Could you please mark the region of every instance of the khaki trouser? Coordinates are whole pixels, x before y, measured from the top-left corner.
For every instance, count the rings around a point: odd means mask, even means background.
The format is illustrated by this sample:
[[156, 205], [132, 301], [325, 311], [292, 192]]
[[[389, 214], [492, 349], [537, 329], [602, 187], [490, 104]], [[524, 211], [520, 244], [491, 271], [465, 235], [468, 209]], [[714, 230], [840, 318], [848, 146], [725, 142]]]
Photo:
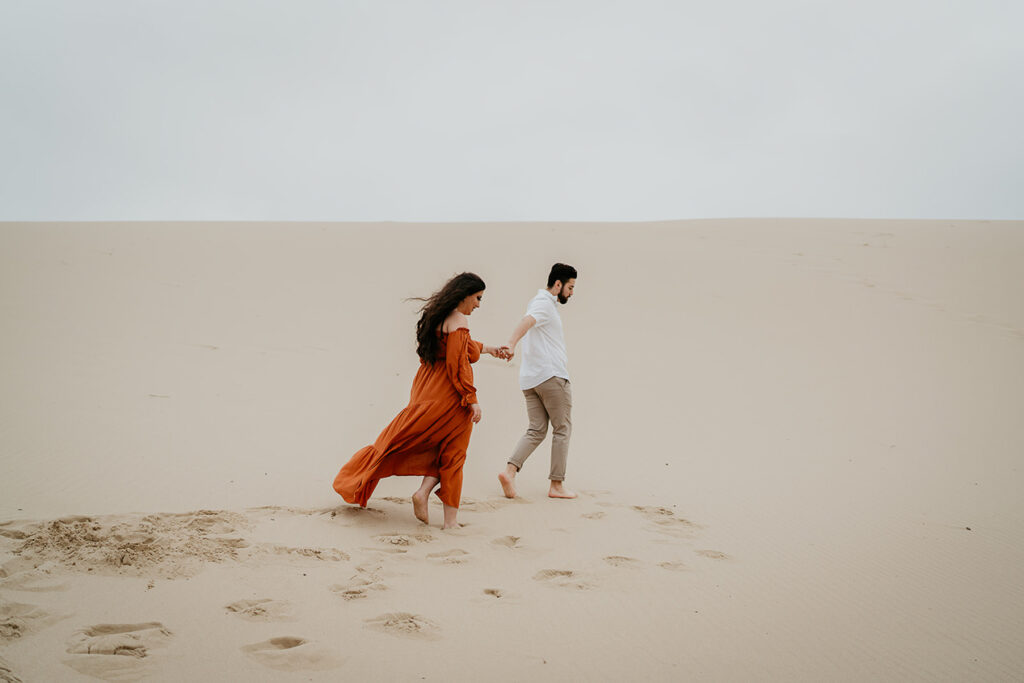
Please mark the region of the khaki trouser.
[[569, 442], [571, 431], [571, 413], [572, 403], [571, 384], [567, 379], [552, 377], [536, 387], [523, 391], [526, 402], [529, 424], [527, 431], [521, 438], [508, 462], [520, 470], [528, 457], [545, 438], [549, 421], [553, 431], [551, 451], [551, 459], [549, 479], [553, 481], [563, 481], [565, 476]]

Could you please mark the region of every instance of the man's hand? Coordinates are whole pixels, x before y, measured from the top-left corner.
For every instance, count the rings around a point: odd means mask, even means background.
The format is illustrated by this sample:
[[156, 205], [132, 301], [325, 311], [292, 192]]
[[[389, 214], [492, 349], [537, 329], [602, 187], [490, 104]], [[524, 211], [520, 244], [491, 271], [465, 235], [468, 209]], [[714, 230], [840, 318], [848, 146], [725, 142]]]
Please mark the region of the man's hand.
[[482, 418], [482, 409], [478, 403], [474, 403], [469, 405], [472, 413], [471, 419], [474, 424], [480, 422]]
[[503, 348], [507, 349], [509, 354], [507, 360], [511, 360], [514, 355], [514, 350], [519, 342], [536, 323], [536, 319], [530, 315], [525, 315], [513, 331], [507, 344]]
[[497, 357], [505, 360], [510, 361], [514, 357], [514, 353], [509, 345], [505, 345], [497, 348]]

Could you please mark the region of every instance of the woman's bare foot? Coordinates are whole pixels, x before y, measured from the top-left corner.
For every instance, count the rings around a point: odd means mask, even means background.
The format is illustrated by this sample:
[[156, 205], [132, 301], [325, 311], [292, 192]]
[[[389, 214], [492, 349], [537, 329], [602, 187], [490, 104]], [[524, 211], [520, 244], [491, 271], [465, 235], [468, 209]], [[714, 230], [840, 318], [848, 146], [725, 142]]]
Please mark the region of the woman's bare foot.
[[412, 496], [412, 501], [415, 517], [425, 524], [429, 524], [429, 496], [439, 482], [439, 478], [430, 476], [424, 476], [420, 487]]
[[575, 492], [565, 488], [564, 487], [561, 481], [551, 481], [548, 495], [552, 498], [569, 499], [576, 498], [578, 494]]
[[444, 530], [453, 528], [457, 528], [460, 526], [456, 520], [457, 516], [458, 508], [452, 507], [446, 504], [443, 505], [444, 515], [444, 520], [441, 528]]
[[415, 517], [425, 524], [429, 524], [429, 492], [424, 494], [420, 490], [412, 495], [412, 501]]
[[514, 483], [517, 471], [514, 465], [508, 464], [505, 471], [499, 473], [498, 478], [503, 490], [504, 494], [507, 498], [515, 498], [517, 494]]

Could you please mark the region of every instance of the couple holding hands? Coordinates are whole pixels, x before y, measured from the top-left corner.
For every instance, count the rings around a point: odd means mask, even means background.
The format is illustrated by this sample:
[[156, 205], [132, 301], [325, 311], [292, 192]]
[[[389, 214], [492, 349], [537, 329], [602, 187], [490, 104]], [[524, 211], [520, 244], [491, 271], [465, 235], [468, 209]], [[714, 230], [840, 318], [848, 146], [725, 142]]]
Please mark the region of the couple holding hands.
[[455, 527], [461, 495], [463, 469], [473, 425], [481, 420], [482, 413], [473, 384], [472, 365], [485, 353], [510, 362], [518, 344], [523, 343], [519, 382], [526, 402], [529, 425], [498, 477], [505, 497], [515, 498], [515, 477], [531, 453], [543, 441], [550, 423], [553, 431], [549, 496], [555, 498], [576, 498], [576, 494], [563, 487], [571, 428], [571, 389], [567, 369], [567, 357], [561, 319], [556, 304], [566, 304], [573, 294], [577, 272], [571, 265], [555, 263], [546, 284], [529, 303], [524, 317], [518, 322], [505, 346], [489, 346], [471, 339], [467, 317], [481, 305], [485, 285], [482, 279], [471, 272], [457, 275], [424, 301], [416, 328], [417, 351], [420, 361], [408, 404], [381, 433], [374, 443], [356, 452], [337, 474], [332, 487], [348, 502], [366, 506], [379, 480], [389, 476], [423, 476], [422, 483], [412, 497], [415, 517], [427, 524], [429, 495], [436, 489], [444, 509], [443, 529]]

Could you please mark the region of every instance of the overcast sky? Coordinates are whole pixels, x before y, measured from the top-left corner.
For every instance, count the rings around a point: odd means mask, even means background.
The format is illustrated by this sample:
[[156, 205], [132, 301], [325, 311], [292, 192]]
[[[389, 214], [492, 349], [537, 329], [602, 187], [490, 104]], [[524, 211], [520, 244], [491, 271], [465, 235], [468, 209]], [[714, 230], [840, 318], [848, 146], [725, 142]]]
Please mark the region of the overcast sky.
[[664, 0], [505, 0], [277, 0], [0, 0], [0, 220], [635, 220], [756, 216], [1024, 219], [1024, 2], [983, 0]]

